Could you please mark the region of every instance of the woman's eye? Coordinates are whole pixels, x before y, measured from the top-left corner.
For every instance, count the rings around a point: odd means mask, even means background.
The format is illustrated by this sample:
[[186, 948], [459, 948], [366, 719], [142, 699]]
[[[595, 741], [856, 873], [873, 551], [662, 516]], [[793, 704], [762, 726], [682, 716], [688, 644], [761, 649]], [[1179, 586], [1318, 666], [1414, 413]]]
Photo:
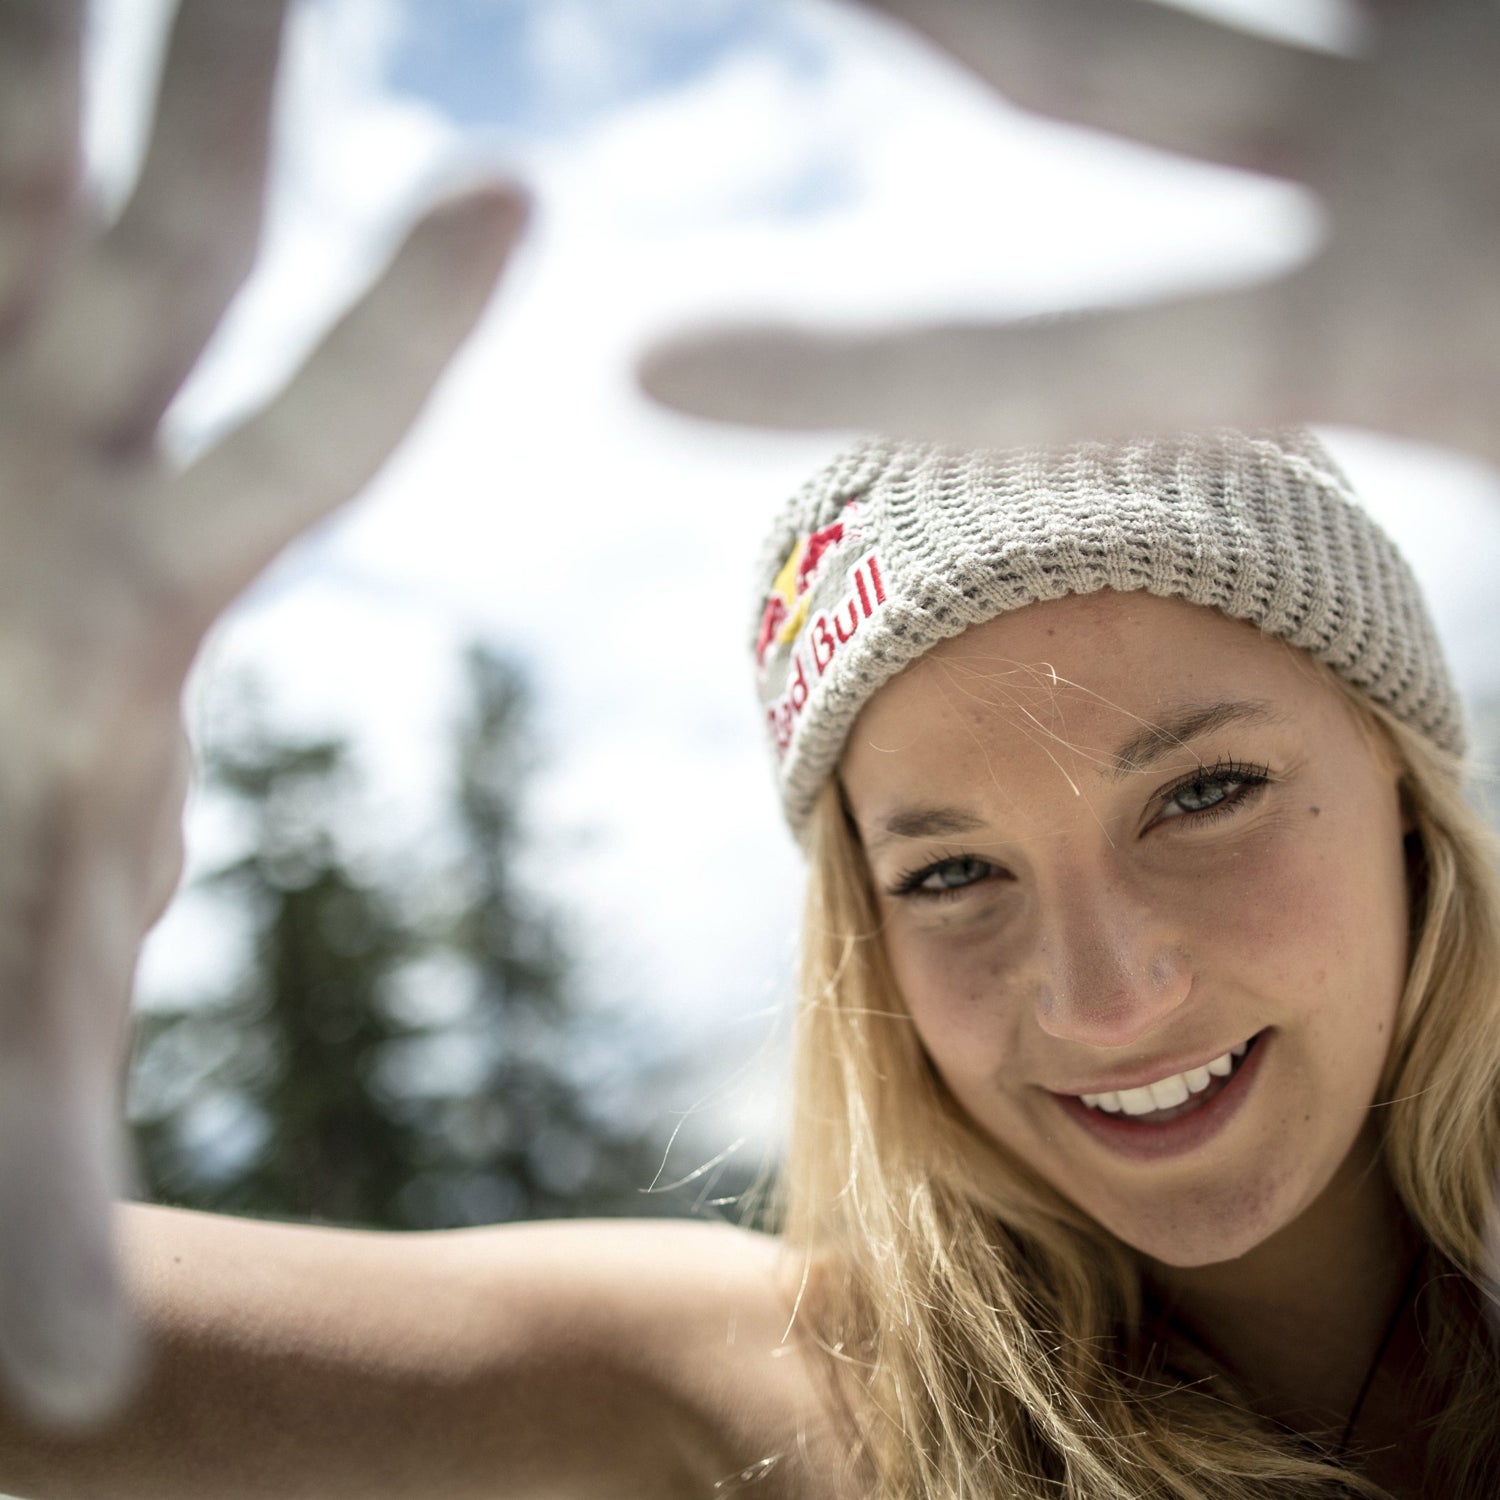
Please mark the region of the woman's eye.
[[1226, 811], [1251, 797], [1268, 783], [1269, 775], [1263, 768], [1224, 765], [1203, 769], [1165, 794], [1161, 817], [1169, 820], [1188, 818], [1221, 810]]
[[1226, 780], [1202, 778], [1175, 792], [1172, 800], [1187, 812], [1201, 811], [1216, 805], [1229, 796], [1235, 784]]
[[997, 873], [997, 867], [984, 860], [971, 857], [957, 857], [925, 866], [902, 875], [892, 888], [892, 895], [919, 895], [942, 896], [960, 891]]

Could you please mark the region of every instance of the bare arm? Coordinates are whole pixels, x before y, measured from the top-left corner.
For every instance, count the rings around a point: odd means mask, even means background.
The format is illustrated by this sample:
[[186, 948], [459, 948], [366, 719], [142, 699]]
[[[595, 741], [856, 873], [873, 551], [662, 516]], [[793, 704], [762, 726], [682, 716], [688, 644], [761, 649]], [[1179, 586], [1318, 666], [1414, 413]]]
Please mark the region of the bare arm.
[[[279, 549], [356, 491], [398, 438], [480, 307], [523, 218], [518, 197], [496, 188], [447, 205], [418, 224], [395, 262], [272, 404], [182, 473], [156, 452], [157, 423], [246, 272], [258, 225], [266, 118], [280, 18], [276, 0], [183, 0], [152, 148], [139, 189], [117, 224], [96, 225], [74, 190], [78, 3], [19, 0], [0, 12], [0, 439], [0, 719], [9, 730], [0, 794], [0, 1363], [20, 1397], [0, 1419], [0, 1486], [43, 1497], [516, 1496], [670, 1500], [719, 1494], [742, 1473], [760, 1496], [831, 1492], [836, 1453], [811, 1352], [783, 1341], [790, 1301], [773, 1246], [732, 1231], [692, 1226], [554, 1226], [397, 1239], [132, 1209], [125, 1214], [124, 1273], [150, 1338], [145, 1384], [108, 1426], [87, 1436], [49, 1435], [19, 1413], [86, 1416], [118, 1392], [129, 1349], [110, 1270], [108, 1198], [115, 1145], [109, 1103], [137, 941], [174, 878], [182, 761], [176, 699], [203, 631]], [[1400, 319], [1420, 303], [1397, 299], [1361, 345], [1354, 316], [1389, 294], [1373, 272], [1350, 302], [1325, 297], [1324, 322], [1261, 322], [1258, 302], [1125, 315], [1052, 338], [992, 330], [943, 331], [798, 364], [772, 343], [771, 381], [801, 419], [870, 421], [986, 440], [1045, 424], [1313, 415], [1363, 414], [1467, 440], [1477, 421], [1472, 400], [1417, 402], [1382, 383], [1389, 350], [1431, 352]], [[1213, 361], [1142, 383], [1137, 361], [1160, 347]], [[968, 7], [981, 23], [953, 38], [982, 62], [991, 56], [984, 6]], [[1458, 397], [1469, 391], [1464, 342], [1440, 355]], [[1494, 341], [1476, 317], [1463, 326], [1491, 379]], [[1463, 279], [1422, 268], [1423, 281], [1462, 301]], [[1050, 1], [1029, 7], [1028, 25], [1046, 37]], [[1287, 392], [1332, 403], [1283, 413]], [[758, 367], [734, 349], [737, 381]]]
[[268, 113], [284, 6], [276, 0], [184, 0], [174, 28], [154, 131], [138, 187], [117, 221], [102, 225], [79, 190], [77, 99], [83, 0], [8, 0], [0, 9], [0, 540], [0, 971], [0, 1381], [26, 1409], [56, 1422], [78, 1422], [109, 1408], [128, 1385], [136, 1348], [110, 1249], [110, 1211], [120, 1150], [114, 1097], [137, 945], [176, 881], [186, 759], [178, 708], [182, 684], [202, 637], [228, 603], [287, 543], [357, 491], [397, 441], [484, 303], [525, 215], [519, 195], [495, 186], [446, 203], [418, 222], [384, 276], [345, 316], [276, 399], [183, 471], [163, 460], [157, 426], [254, 259], [261, 211]]
[[806, 1426], [821, 1406], [800, 1344], [785, 1340], [791, 1291], [776, 1242], [719, 1225], [582, 1223], [401, 1236], [263, 1224], [161, 1209], [131, 1208], [123, 1218], [124, 1263], [156, 1351], [141, 1395], [109, 1427], [84, 1439], [58, 1438], [11, 1419], [0, 1421], [0, 1486], [26, 1496], [158, 1500], [424, 1497], [566, 1497], [570, 1500], [710, 1500], [720, 1482], [771, 1459], [760, 1495], [797, 1494], [822, 1433]]
[[788, 1312], [771, 1241], [713, 1226], [571, 1225], [399, 1237], [261, 1224], [146, 1208], [111, 1209], [118, 1141], [113, 1102], [135, 951], [177, 878], [185, 758], [177, 708], [184, 678], [205, 630], [279, 550], [357, 491], [397, 441], [480, 310], [525, 216], [519, 195], [495, 185], [437, 207], [416, 225], [390, 265], [270, 404], [181, 471], [159, 452], [158, 423], [248, 270], [259, 230], [269, 106], [284, 6], [276, 0], [181, 0], [145, 170], [119, 220], [100, 225], [77, 191], [77, 81], [83, 0], [19, 0], [0, 7], [0, 725], [0, 1224], [0, 1489], [35, 1496], [244, 1497], [518, 1496], [658, 1500], [715, 1495], [718, 1481], [771, 1459], [769, 1495], [806, 1460], [799, 1425], [815, 1403], [802, 1359], [783, 1340]]

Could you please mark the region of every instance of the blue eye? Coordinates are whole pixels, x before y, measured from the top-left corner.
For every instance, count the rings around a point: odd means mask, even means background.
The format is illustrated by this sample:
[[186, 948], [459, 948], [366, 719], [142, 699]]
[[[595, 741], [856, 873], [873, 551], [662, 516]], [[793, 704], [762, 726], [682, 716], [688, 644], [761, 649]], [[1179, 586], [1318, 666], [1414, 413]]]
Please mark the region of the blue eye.
[[1232, 761], [1220, 761], [1212, 767], [1203, 767], [1165, 792], [1161, 799], [1162, 809], [1161, 817], [1170, 820], [1201, 820], [1225, 813], [1250, 798], [1270, 781], [1267, 768], [1243, 765]]
[[890, 888], [890, 894], [897, 896], [923, 896], [940, 897], [956, 894], [1001, 872], [992, 864], [979, 858], [963, 856], [944, 859], [901, 874]]

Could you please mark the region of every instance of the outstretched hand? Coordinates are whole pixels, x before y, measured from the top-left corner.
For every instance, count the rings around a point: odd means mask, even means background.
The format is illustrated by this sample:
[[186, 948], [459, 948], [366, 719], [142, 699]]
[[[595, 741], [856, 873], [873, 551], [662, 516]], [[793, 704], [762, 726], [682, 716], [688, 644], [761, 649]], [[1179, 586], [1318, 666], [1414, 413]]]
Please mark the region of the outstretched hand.
[[1500, 72], [1500, 11], [1482, 0], [1371, 1], [1372, 45], [1353, 59], [1279, 45], [1146, 0], [870, 0], [872, 7], [920, 29], [1021, 105], [1228, 165], [1300, 180], [1322, 196], [1328, 230], [1318, 255], [1287, 278], [1246, 289], [1038, 324], [975, 324], [849, 335], [764, 326], [705, 332], [678, 339], [647, 356], [642, 380], [657, 398], [691, 413], [781, 428], [856, 427], [975, 445], [1000, 446], [1223, 424], [1244, 427], [1315, 421], [1360, 425], [1454, 446], [1500, 463], [1500, 113], [1492, 107], [1493, 80]]
[[182, 471], [163, 461], [158, 424], [253, 263], [264, 196], [269, 113], [284, 6], [279, 0], [183, 0], [171, 39], [154, 129], [136, 191], [115, 223], [100, 225], [80, 191], [78, 101], [83, 0], [9, 0], [0, 10], [0, 707], [0, 1370], [10, 1397], [40, 1418], [71, 1422], [104, 1413], [128, 1388], [137, 1352], [111, 1249], [110, 1200], [121, 1184], [117, 1099], [133, 965], [141, 937], [170, 894], [180, 869], [180, 821], [187, 762], [178, 709], [184, 679], [203, 635], [231, 600], [289, 542], [356, 492], [386, 457], [479, 313], [525, 215], [518, 193], [494, 186], [442, 204], [417, 223], [388, 268], [269, 405]]

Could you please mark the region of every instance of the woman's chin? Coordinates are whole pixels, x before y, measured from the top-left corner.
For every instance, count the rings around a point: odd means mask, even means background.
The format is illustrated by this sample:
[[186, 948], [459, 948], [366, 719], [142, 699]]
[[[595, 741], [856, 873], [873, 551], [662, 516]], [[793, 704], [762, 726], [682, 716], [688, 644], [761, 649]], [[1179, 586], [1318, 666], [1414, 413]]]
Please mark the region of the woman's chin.
[[1159, 1206], [1152, 1212], [1133, 1204], [1116, 1214], [1099, 1214], [1102, 1225], [1141, 1256], [1167, 1267], [1188, 1269], [1232, 1261], [1242, 1257], [1285, 1227], [1296, 1215], [1296, 1206], [1287, 1206], [1285, 1194], [1267, 1185], [1257, 1188], [1242, 1184], [1238, 1191], [1202, 1193], [1185, 1202]]

